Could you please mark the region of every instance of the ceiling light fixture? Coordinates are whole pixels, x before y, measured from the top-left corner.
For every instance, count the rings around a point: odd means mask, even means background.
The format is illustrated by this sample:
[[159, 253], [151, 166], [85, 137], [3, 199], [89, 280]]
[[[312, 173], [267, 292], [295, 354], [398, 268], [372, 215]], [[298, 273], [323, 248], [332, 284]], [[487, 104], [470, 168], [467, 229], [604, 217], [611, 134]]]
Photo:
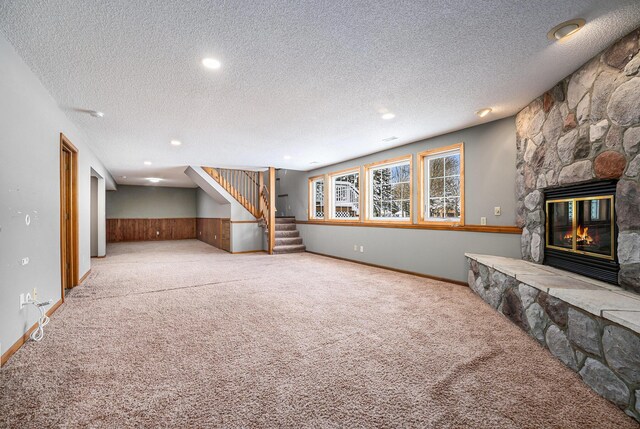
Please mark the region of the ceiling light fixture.
[[313, 161], [309, 163], [311, 164], [309, 165], [315, 165], [320, 163], [317, 161]]
[[181, 145], [181, 141], [177, 140], [171, 140], [171, 145], [175, 146], [179, 146]]
[[221, 63], [219, 60], [212, 58], [204, 58], [202, 61], [203, 66], [210, 69], [215, 70], [220, 69], [221, 67]]
[[486, 116], [493, 111], [492, 110], [491, 108], [483, 108], [483, 109], [476, 111], [476, 115], [482, 118]]
[[147, 178], [147, 180], [153, 183], [158, 183], [163, 179], [157, 178], [156, 178], [150, 177], [152, 178]]
[[549, 31], [547, 35], [548, 39], [554, 41], [564, 40], [578, 31], [585, 25], [586, 21], [580, 18], [566, 21], [556, 26]]
[[126, 176], [121, 176], [122, 179], [126, 179], [128, 177]]
[[289, 155], [285, 155], [284, 158], [286, 160], [290, 160], [292, 157]]
[[382, 114], [381, 118], [385, 120], [389, 120], [395, 118], [395, 114], [394, 114], [390, 112]]
[[390, 142], [398, 139], [398, 137], [394, 136], [390, 136], [392, 137], [388, 137], [384, 139], [381, 140], [384, 142]]
[[144, 161], [144, 165], [148, 165], [146, 166], [152, 165], [152, 162], [150, 161]]
[[104, 113], [100, 111], [90, 111], [89, 114], [93, 117], [97, 118], [101, 118], [104, 117]]

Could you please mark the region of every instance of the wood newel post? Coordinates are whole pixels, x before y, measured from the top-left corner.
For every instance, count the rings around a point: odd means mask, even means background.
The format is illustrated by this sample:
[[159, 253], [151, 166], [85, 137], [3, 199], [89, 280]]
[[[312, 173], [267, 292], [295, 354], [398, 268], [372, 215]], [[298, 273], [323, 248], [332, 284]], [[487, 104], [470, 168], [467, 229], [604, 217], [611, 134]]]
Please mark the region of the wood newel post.
[[275, 228], [276, 206], [276, 194], [275, 196], [276, 188], [276, 183], [275, 167], [269, 167], [269, 220], [268, 224], [269, 236], [269, 254], [273, 254], [273, 249], [275, 245]]

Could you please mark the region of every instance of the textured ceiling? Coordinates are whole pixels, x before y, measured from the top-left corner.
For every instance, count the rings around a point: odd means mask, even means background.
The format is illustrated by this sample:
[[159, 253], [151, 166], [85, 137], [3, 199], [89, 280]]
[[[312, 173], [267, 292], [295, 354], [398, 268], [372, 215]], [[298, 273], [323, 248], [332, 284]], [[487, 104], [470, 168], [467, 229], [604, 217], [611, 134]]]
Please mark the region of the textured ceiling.
[[[136, 178], [155, 176], [166, 178], [164, 185], [191, 184], [180, 165], [280, 167], [306, 170], [514, 114], [521, 108], [616, 39], [640, 25], [640, 4], [637, 0], [419, 1], [254, 1], [239, 0], [123, 1], [24, 0], [0, 2], [0, 29], [68, 115], [86, 133], [96, 153], [119, 183], [137, 183]], [[586, 27], [565, 43], [551, 43], [545, 35], [558, 22], [579, 17], [587, 19]], [[209, 71], [199, 64], [204, 56], [217, 57], [223, 64], [219, 71]], [[495, 111], [481, 120], [473, 112], [488, 105]], [[105, 117], [99, 120], [77, 110], [103, 110]], [[381, 120], [380, 113], [389, 110], [397, 116], [391, 120]], [[184, 145], [175, 148], [168, 143], [172, 139], [180, 139]], [[390, 135], [399, 137], [391, 142], [381, 142]], [[154, 163], [143, 167], [145, 159]]]

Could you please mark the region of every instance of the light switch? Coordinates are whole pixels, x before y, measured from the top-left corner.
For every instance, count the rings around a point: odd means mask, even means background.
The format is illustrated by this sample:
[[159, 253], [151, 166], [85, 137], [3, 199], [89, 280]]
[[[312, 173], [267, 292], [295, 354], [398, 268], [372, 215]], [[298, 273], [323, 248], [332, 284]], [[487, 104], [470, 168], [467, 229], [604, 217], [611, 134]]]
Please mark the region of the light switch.
[[496, 216], [500, 216], [501, 214], [501, 207], [497, 206], [499, 207], [494, 207], [494, 215]]

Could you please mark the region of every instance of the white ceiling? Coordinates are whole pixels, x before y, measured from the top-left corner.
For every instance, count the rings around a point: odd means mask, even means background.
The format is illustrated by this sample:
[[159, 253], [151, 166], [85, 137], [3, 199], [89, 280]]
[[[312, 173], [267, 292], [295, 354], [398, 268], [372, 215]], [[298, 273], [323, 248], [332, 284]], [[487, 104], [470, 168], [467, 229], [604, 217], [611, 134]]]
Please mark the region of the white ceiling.
[[[121, 1], [27, 0], [0, 2], [0, 29], [70, 117], [87, 134], [96, 153], [119, 183], [137, 183], [136, 178], [155, 176], [167, 179], [161, 185], [192, 185], [183, 172], [185, 165], [278, 167], [307, 170], [421, 139], [515, 114], [529, 102], [615, 40], [640, 25], [640, 4], [637, 0], [409, 1], [325, 1], [185, 0], [166, 2], [127, 0]], [[552, 43], [545, 37], [548, 30], [560, 22], [579, 17], [587, 19], [585, 28], [565, 43]], [[206, 70], [199, 62], [207, 55], [223, 62], [219, 71]], [[473, 112], [488, 105], [495, 111], [481, 120]], [[105, 117], [99, 120], [77, 110], [103, 110]], [[385, 109], [397, 115], [387, 122], [379, 117]], [[184, 142], [179, 148], [169, 145], [171, 138]], [[392, 135], [399, 139], [386, 143], [381, 140]], [[145, 168], [145, 159], [154, 163]]]

